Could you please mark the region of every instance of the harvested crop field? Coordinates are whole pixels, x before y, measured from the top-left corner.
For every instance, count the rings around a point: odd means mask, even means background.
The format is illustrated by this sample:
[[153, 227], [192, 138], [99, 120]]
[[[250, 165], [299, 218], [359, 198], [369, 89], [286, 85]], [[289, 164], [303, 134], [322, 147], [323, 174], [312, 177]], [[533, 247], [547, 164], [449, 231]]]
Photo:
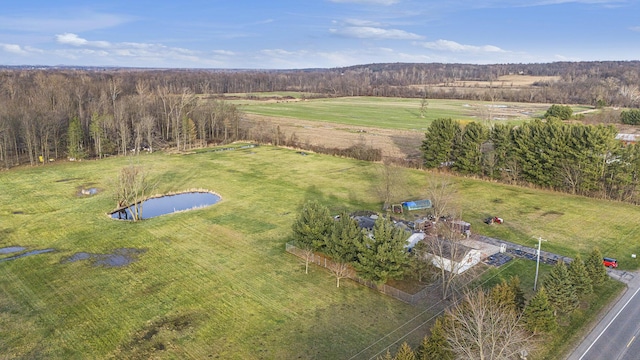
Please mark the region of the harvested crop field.
[[343, 149], [360, 143], [364, 143], [373, 147], [381, 149], [385, 157], [403, 158], [401, 159], [420, 157], [419, 147], [424, 137], [424, 132], [417, 131], [386, 129], [367, 127], [358, 127], [333, 123], [304, 120], [289, 118], [247, 114], [246, 118], [253, 121], [279, 126], [288, 139], [293, 133], [300, 142], [309, 145]]

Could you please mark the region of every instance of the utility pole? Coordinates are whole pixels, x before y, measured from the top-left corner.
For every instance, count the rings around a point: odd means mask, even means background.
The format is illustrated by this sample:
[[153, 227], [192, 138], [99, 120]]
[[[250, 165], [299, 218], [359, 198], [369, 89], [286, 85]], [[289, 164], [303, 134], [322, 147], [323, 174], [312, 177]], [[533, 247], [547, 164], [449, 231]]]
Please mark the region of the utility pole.
[[534, 282], [534, 291], [536, 291], [537, 287], [537, 283], [539, 268], [540, 257], [541, 247], [541, 242], [544, 241], [548, 241], [546, 240], [545, 240], [540, 237], [538, 237], [538, 242], [537, 257], [536, 270]]

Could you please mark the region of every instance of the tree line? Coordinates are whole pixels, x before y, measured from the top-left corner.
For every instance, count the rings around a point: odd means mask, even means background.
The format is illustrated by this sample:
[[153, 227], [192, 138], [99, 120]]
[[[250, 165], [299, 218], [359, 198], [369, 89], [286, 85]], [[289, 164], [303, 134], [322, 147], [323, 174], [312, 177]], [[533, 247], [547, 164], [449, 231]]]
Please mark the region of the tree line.
[[0, 94], [0, 160], [6, 168], [26, 162], [33, 165], [68, 156], [72, 158], [95, 157], [136, 153], [144, 149], [149, 151], [169, 145], [183, 150], [213, 142], [227, 142], [245, 138], [250, 128], [241, 124], [240, 113], [235, 106], [213, 99], [205, 99], [191, 88], [164, 81], [153, 81], [139, 73], [108, 73], [27, 71], [15, 72], [0, 73], [2, 88]]
[[[237, 108], [221, 99], [221, 94], [279, 91], [294, 91], [315, 97], [342, 96], [383, 96], [531, 102], [572, 103], [629, 107], [638, 107], [640, 103], [640, 68], [637, 62], [579, 62], [575, 63], [474, 65], [466, 64], [373, 64], [331, 69], [275, 70], [192, 70], [69, 68], [26, 69], [5, 67], [0, 70], [0, 162], [5, 168], [26, 163], [34, 165], [69, 156], [75, 158], [135, 153], [144, 148], [150, 151], [159, 147], [170, 146], [183, 150], [209, 143], [223, 143], [241, 139], [282, 144], [299, 143], [293, 134], [287, 137], [271, 126], [264, 127], [246, 120]], [[499, 76], [511, 74], [556, 76], [560, 80], [539, 83], [524, 90], [498, 81]], [[495, 86], [464, 91], [442, 85], [457, 81], [495, 81]], [[635, 114], [627, 121], [636, 123]]]
[[612, 126], [598, 126], [564, 122], [556, 116], [549, 116], [546, 120], [537, 119], [518, 126], [497, 124], [490, 127], [478, 122], [472, 122], [462, 126], [459, 122], [444, 118], [435, 120], [426, 131], [422, 146], [424, 166], [428, 168], [448, 168], [460, 174], [485, 177], [510, 183], [532, 185], [570, 193], [637, 203], [640, 199], [638, 195], [638, 175], [640, 171], [640, 147], [635, 144], [625, 145], [615, 139], [618, 131]]

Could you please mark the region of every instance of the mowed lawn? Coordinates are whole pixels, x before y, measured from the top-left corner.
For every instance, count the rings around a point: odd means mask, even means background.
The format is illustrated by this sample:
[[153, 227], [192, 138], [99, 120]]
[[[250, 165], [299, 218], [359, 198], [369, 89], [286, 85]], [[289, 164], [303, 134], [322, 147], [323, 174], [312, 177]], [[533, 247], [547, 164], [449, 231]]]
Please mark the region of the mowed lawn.
[[[0, 262], [0, 358], [138, 358], [325, 359], [368, 359], [400, 339], [417, 347], [432, 316], [429, 303], [411, 306], [345, 280], [339, 289], [327, 271], [313, 266], [307, 275], [301, 261], [283, 250], [299, 208], [307, 200], [319, 200], [336, 213], [342, 210], [379, 209], [380, 202], [375, 195], [376, 164], [313, 154], [304, 156], [293, 150], [264, 146], [251, 149], [218, 152], [207, 149], [190, 155], [147, 154], [131, 158], [114, 158], [18, 169], [0, 172], [0, 247], [23, 246], [31, 250], [52, 248], [53, 252]], [[640, 209], [629, 205], [466, 179], [453, 179], [463, 218], [472, 223], [472, 231], [535, 247], [537, 235], [549, 240], [543, 248], [573, 257], [578, 251], [586, 255], [596, 245], [608, 255], [619, 257], [622, 269], [633, 270], [639, 267], [629, 254], [640, 252]], [[120, 169], [131, 164], [143, 166], [151, 178], [158, 181], [157, 194], [195, 189], [208, 189], [221, 195], [222, 201], [208, 208], [164, 216], [135, 223], [112, 220], [105, 214], [114, 207], [113, 189]], [[89, 261], [66, 262], [76, 252], [108, 254], [124, 247], [144, 250], [132, 264], [120, 267], [93, 266]], [[406, 198], [423, 199], [427, 176], [423, 171], [404, 170]], [[506, 224], [489, 226], [481, 222], [488, 214], [503, 217]], [[94, 196], [79, 197], [80, 188], [95, 187], [100, 191]]]
[[546, 104], [532, 104], [453, 100], [429, 99], [424, 118], [420, 116], [421, 99], [370, 97], [341, 97], [339, 98], [311, 99], [303, 101], [289, 101], [271, 102], [244, 100], [229, 101], [239, 105], [241, 110], [247, 113], [269, 116], [294, 118], [306, 120], [329, 122], [351, 126], [371, 127], [422, 131], [426, 129], [433, 120], [439, 118], [450, 118], [464, 122], [473, 121], [481, 121], [486, 118], [490, 110], [493, 117], [501, 117], [498, 111], [507, 111], [511, 114], [507, 120], [513, 122], [525, 120], [536, 116], [541, 117], [550, 105]]
[[[370, 196], [371, 180], [365, 175], [371, 164], [317, 155], [302, 156], [291, 150], [263, 147], [254, 149], [184, 155], [155, 154], [136, 157], [54, 164], [49, 166], [15, 169], [0, 173], [0, 247], [23, 246], [31, 250], [53, 248], [54, 252], [0, 262], [0, 358], [174, 358], [277, 359], [343, 359], [361, 353], [357, 358], [369, 358], [432, 316], [427, 305], [414, 307], [345, 280], [339, 289], [329, 273], [314, 266], [306, 276], [302, 261], [283, 250], [299, 207], [308, 199], [320, 200], [336, 211], [375, 207], [376, 199]], [[140, 165], [159, 183], [157, 193], [207, 188], [221, 195], [222, 201], [211, 207], [133, 223], [111, 220], [105, 213], [114, 208], [113, 190], [119, 170], [131, 163]], [[109, 254], [120, 248], [145, 249], [136, 262], [124, 267], [93, 266], [89, 261], [66, 262], [75, 253]], [[92, 197], [78, 197], [80, 188], [97, 187], [100, 192]], [[405, 339], [417, 344], [425, 332], [419, 331]], [[377, 341], [404, 324], [402, 329], [381, 342]]]

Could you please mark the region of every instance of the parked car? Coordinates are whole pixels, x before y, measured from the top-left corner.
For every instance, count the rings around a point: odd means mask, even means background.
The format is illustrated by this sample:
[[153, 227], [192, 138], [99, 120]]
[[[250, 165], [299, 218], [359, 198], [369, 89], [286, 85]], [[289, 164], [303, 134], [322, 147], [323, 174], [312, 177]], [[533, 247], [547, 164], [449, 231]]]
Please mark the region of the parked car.
[[618, 267], [618, 263], [616, 259], [605, 257], [603, 259], [603, 265], [606, 267], [612, 268], [616, 268]]

